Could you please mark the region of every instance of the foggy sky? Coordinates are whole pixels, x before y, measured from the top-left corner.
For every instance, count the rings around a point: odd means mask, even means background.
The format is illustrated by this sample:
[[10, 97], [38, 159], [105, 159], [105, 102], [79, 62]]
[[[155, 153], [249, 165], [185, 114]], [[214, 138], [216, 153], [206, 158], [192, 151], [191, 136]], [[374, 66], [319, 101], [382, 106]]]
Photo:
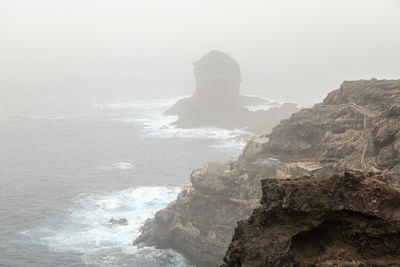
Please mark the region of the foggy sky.
[[192, 63], [211, 50], [225, 51], [238, 61], [242, 72], [242, 93], [263, 95], [275, 99], [293, 101], [303, 104], [318, 102], [330, 91], [338, 87], [343, 80], [378, 78], [400, 78], [400, 1], [392, 0], [291, 1], [219, 0], [145, 0], [141, 1], [69, 0], [62, 1], [48, 0], [0, 0], [0, 97], [4, 100], [16, 95], [80, 98], [86, 99], [130, 95], [190, 95], [194, 89]]

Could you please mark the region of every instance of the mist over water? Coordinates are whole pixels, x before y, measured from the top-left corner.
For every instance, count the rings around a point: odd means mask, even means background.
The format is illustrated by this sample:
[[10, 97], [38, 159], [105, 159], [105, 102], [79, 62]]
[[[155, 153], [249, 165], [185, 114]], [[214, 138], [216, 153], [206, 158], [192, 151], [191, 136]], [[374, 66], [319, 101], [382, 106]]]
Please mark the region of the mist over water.
[[72, 103], [102, 98], [101, 101], [129, 95], [137, 97], [187, 95], [191, 94], [195, 88], [191, 64], [211, 50], [222, 50], [238, 61], [242, 71], [242, 93], [263, 95], [268, 98], [295, 102], [302, 105], [318, 102], [332, 89], [336, 89], [343, 80], [395, 78], [399, 76], [398, 64], [400, 60], [398, 28], [400, 24], [398, 13], [400, 3], [395, 0], [348, 0], [328, 1], [308, 0], [304, 1], [278, 0], [233, 1], [221, 0], [188, 1], [180, 0], [119, 1], [99, 0], [95, 1], [5, 0], [0, 3], [0, 68], [2, 75], [0, 82], [0, 102], [7, 102], [7, 106], [42, 103], [41, 99], [58, 102], [62, 99]]
[[[109, 102], [91, 101], [72, 110], [67, 106], [61, 105], [31, 112], [8, 112], [0, 116], [2, 123], [0, 135], [2, 147], [7, 152], [0, 155], [0, 164], [2, 184], [0, 197], [1, 205], [0, 257], [6, 266], [44, 266], [56, 266], [60, 265], [77, 266], [85, 265], [94, 266], [190, 266], [190, 262], [172, 250], [157, 250], [153, 248], [138, 248], [131, 245], [144, 221], [177, 197], [181, 185], [188, 185], [191, 170], [200, 167], [207, 162], [227, 160], [239, 154], [245, 143], [253, 134], [244, 130], [227, 130], [216, 128], [179, 129], [169, 124], [175, 120], [175, 116], [163, 116], [164, 111], [181, 96], [164, 98], [134, 99], [125, 98], [124, 102]], [[106, 223], [112, 218], [126, 218], [130, 223], [126, 226], [111, 226]]]
[[[17, 0], [0, 0], [0, 266], [191, 266], [190, 262], [177, 252], [168, 249], [140, 248], [131, 245], [144, 221], [175, 199], [182, 186], [190, 184], [190, 172], [210, 161], [226, 161], [240, 154], [247, 141], [256, 135], [246, 128], [228, 130], [215, 127], [203, 127], [184, 129], [173, 126], [176, 116], [165, 116], [164, 112], [177, 101], [193, 94], [196, 85], [193, 75], [193, 63], [212, 50], [219, 50], [227, 53], [239, 63], [241, 74], [240, 90], [243, 95], [256, 95], [281, 103], [288, 101], [302, 106], [320, 102], [328, 92], [339, 87], [343, 80], [399, 77], [400, 17], [400, 3], [394, 0], [283, 1], [173, 0], [126, 1], [92, 0], [85, 1]], [[127, 218], [128, 226], [111, 226], [106, 223], [112, 218]], [[246, 107], [252, 111], [270, 109], [271, 105], [256, 105]]]

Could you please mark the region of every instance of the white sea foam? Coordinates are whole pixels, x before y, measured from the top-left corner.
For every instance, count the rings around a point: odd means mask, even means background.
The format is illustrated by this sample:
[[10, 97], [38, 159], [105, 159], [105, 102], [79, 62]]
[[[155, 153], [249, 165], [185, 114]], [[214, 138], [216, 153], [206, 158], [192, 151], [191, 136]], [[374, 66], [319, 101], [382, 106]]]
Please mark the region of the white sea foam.
[[185, 129], [180, 128], [170, 125], [179, 118], [176, 116], [170, 116], [164, 115], [165, 111], [180, 99], [186, 96], [166, 98], [156, 98], [148, 100], [114, 103], [106, 103], [104, 104], [94, 103], [94, 106], [101, 111], [110, 119], [130, 123], [139, 123], [143, 125], [143, 135], [158, 138], [195, 138], [208, 139], [213, 141], [211, 147], [231, 153], [235, 155], [240, 152], [243, 147], [246, 143], [254, 134], [245, 129], [238, 129], [230, 130], [213, 127], [204, 127]]
[[113, 166], [113, 168], [120, 170], [128, 170], [135, 169], [135, 166], [130, 163], [124, 162], [117, 162], [119, 163], [115, 163], [111, 166]]
[[260, 98], [265, 100], [266, 102], [267, 103], [256, 105], [249, 105], [244, 107], [251, 111], [265, 111], [270, 109], [274, 107], [280, 107], [284, 102], [274, 100], [270, 99], [267, 99], [262, 96], [258, 95], [247, 95], [247, 96]]
[[[102, 266], [122, 266], [127, 264], [134, 266], [187, 266], [185, 259], [179, 254], [171, 250], [158, 250], [152, 247], [140, 248], [132, 246], [132, 240], [139, 235], [139, 228], [147, 218], [154, 216], [155, 212], [162, 208], [175, 199], [180, 189], [179, 187], [139, 187], [111, 193], [89, 195], [76, 200], [76, 207], [72, 209], [66, 217], [47, 226], [25, 231], [24, 234], [31, 237], [33, 241], [47, 246], [54, 251], [65, 252], [75, 252], [82, 255], [82, 259], [88, 264], [94, 264]], [[111, 218], [124, 218], [128, 219], [128, 225], [111, 225], [107, 223]]]
[[177, 120], [177, 116], [167, 116], [163, 114], [167, 109], [180, 99], [184, 98], [186, 96], [177, 96], [179, 97], [161, 98], [155, 98], [147, 100], [143, 100], [112, 103], [105, 103], [101, 104], [97, 103], [93, 104], [96, 108], [104, 112], [109, 119], [127, 122], [137, 122], [143, 124], [146, 132], [151, 132], [168, 127], [173, 122]]
[[103, 171], [114, 171], [112, 170], [119, 171], [135, 171], [136, 169], [136, 168], [133, 164], [126, 162], [118, 162], [107, 166], [103, 166], [98, 168], [98, 170]]
[[262, 104], [258, 105], [252, 105], [246, 106], [247, 109], [254, 112], [255, 111], [264, 111], [268, 110], [273, 107], [275, 107], [278, 105], [268, 104]]

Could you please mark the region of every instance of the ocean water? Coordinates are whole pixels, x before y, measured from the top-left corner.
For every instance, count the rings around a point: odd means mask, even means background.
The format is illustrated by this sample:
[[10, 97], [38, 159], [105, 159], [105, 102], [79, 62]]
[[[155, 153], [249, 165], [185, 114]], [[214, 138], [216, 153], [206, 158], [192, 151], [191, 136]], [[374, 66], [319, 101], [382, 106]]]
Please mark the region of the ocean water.
[[[3, 109], [0, 118], [0, 266], [193, 266], [183, 256], [172, 250], [161, 250], [150, 247], [140, 248], [132, 246], [132, 241], [139, 233], [139, 229], [143, 222], [176, 198], [182, 185], [188, 185], [191, 171], [202, 166], [208, 161], [222, 161], [238, 155], [248, 139], [254, 135], [245, 129], [227, 130], [215, 128], [181, 129], [169, 126], [176, 118], [172, 116], [164, 116], [163, 112], [181, 97], [168, 98], [134, 99], [112, 103], [95, 101], [79, 106], [48, 106], [36, 112], [9, 112]], [[111, 225], [107, 222], [112, 218], [126, 218], [129, 225]]]

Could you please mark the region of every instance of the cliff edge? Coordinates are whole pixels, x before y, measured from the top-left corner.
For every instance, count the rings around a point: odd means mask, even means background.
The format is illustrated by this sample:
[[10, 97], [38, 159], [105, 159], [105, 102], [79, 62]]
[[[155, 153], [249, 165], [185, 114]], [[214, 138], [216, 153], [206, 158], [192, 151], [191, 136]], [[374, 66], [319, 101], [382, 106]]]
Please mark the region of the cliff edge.
[[[393, 183], [399, 183], [397, 175], [400, 171], [400, 80], [372, 80], [349, 81], [343, 82], [339, 89], [333, 91], [320, 103], [309, 109], [304, 109], [292, 115], [290, 119], [284, 120], [268, 135], [269, 141], [263, 148], [262, 152], [257, 154], [257, 158], [268, 157], [276, 158], [283, 162], [297, 162], [314, 163], [321, 167], [329, 166], [338, 173], [347, 168], [359, 169], [384, 173], [384, 178]], [[251, 150], [246, 150], [243, 155], [252, 154]]]
[[[230, 242], [237, 221], [246, 219], [255, 209], [261, 212], [264, 208], [257, 209], [260, 205], [259, 201], [262, 195], [261, 188], [261, 180], [270, 179], [289, 181], [304, 176], [312, 176], [327, 177], [337, 173], [342, 173], [346, 168], [359, 169], [383, 181], [374, 180], [381, 185], [376, 187], [378, 191], [389, 186], [386, 182], [399, 185], [400, 177], [400, 80], [377, 80], [373, 79], [342, 83], [340, 88], [329, 94], [323, 102], [309, 109], [304, 109], [294, 114], [288, 119], [283, 121], [273, 129], [271, 133], [250, 141], [239, 158], [223, 163], [209, 163], [203, 168], [192, 172], [191, 185], [181, 192], [176, 201], [171, 203], [164, 209], [157, 212], [154, 218], [148, 220], [143, 227], [141, 235], [133, 244], [155, 246], [161, 248], [173, 248], [187, 256], [199, 266], [219, 266]], [[310, 200], [304, 199], [297, 203], [307, 207]], [[337, 185], [347, 186], [352, 184], [338, 181]], [[349, 189], [344, 188], [338, 191], [346, 195]], [[242, 238], [243, 244], [253, 241]], [[227, 264], [236, 264], [230, 257]], [[314, 177], [312, 181], [317, 183], [318, 179]], [[368, 182], [373, 178], [363, 179]], [[333, 194], [333, 198], [341, 196]]]
[[249, 266], [253, 267], [262, 266], [398, 266], [400, 262], [400, 208], [398, 204], [400, 200], [400, 190], [398, 186], [387, 183], [378, 176], [366, 176], [361, 172], [348, 171], [341, 175], [335, 175], [323, 178], [315, 177], [307, 177], [286, 180], [272, 179], [262, 181], [263, 196], [261, 201], [262, 207], [256, 208], [248, 220], [239, 222], [222, 266]]
[[226, 162], [228, 163], [209, 162], [203, 168], [192, 171], [191, 180], [192, 186], [185, 188], [178, 196], [177, 200], [171, 203], [165, 208], [157, 212], [154, 218], [147, 220], [141, 230], [141, 236], [135, 240], [134, 244], [145, 246], [155, 246], [159, 248], [172, 248], [182, 253], [199, 266], [216, 266], [220, 263], [233, 234], [236, 222], [247, 218], [253, 209], [259, 206], [259, 200], [261, 196], [260, 185], [260, 180], [238, 169], [238, 161]]

